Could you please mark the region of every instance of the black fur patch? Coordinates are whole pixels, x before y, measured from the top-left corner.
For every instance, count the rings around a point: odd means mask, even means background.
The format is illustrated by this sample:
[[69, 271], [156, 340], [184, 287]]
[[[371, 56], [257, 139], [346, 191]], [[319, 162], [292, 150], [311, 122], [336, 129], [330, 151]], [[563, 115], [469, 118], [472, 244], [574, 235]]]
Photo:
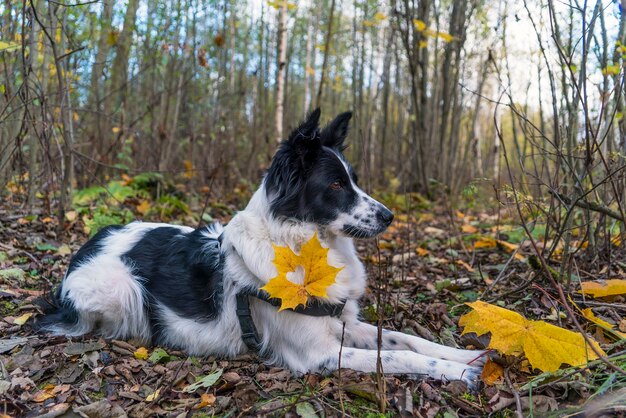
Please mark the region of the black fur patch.
[[[143, 285], [150, 295], [151, 305], [156, 302], [165, 306], [181, 316], [203, 321], [215, 319], [221, 311], [223, 292], [223, 268], [220, 256], [219, 244], [216, 239], [205, 237], [203, 228], [187, 233], [175, 227], [158, 227], [146, 233], [143, 237], [132, 249], [122, 256], [123, 261], [131, 268], [133, 274], [143, 279]], [[152, 306], [149, 310], [153, 329], [157, 334], [159, 330], [153, 328], [158, 320]]]
[[288, 139], [282, 142], [265, 177], [265, 184], [272, 214], [278, 217], [293, 218], [323, 225], [329, 224], [336, 219], [339, 214], [348, 212], [358, 201], [358, 196], [352, 185], [357, 180], [354, 172], [342, 156], [343, 142], [347, 134], [350, 113], [340, 115], [323, 130], [319, 131], [319, 110], [316, 110], [295, 130], [291, 134]]
[[111, 232], [117, 231], [125, 227], [121, 225], [111, 225], [105, 227], [98, 232], [73, 255], [71, 259], [70, 265], [67, 271], [66, 276], [68, 275], [83, 263], [96, 256], [102, 249], [102, 241], [109, 236]]

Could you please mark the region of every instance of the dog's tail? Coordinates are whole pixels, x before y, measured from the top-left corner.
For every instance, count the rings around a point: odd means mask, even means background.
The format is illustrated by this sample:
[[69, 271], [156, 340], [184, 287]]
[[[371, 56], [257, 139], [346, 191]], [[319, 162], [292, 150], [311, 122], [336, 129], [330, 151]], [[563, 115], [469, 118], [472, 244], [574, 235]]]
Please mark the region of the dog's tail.
[[74, 334], [79, 321], [79, 314], [70, 301], [61, 297], [61, 285], [54, 291], [46, 294], [36, 300], [35, 303], [42, 310], [44, 315], [37, 318], [33, 324], [33, 328], [37, 331], [42, 332], [50, 332], [57, 335], [62, 334]]
[[218, 239], [221, 234], [223, 233], [224, 229], [223, 225], [218, 222], [216, 222], [206, 227], [206, 237], [214, 239]]

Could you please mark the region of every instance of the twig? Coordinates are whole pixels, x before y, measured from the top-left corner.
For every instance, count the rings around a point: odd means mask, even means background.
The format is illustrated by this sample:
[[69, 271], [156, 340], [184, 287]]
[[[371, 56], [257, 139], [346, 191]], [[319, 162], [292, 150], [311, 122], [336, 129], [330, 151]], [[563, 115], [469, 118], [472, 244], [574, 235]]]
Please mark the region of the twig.
[[[605, 206], [592, 202], [588, 202], [579, 198], [573, 202], [574, 205], [584, 209], [595, 211], [606, 215], [619, 221], [626, 223], [626, 220], [618, 213]], [[572, 200], [570, 198], [563, 195], [553, 190], [548, 190], [548, 192], [564, 202], [565, 204], [570, 205], [572, 204]]]
[[519, 393], [514, 387], [510, 379], [509, 374], [509, 369], [507, 368], [504, 372], [504, 376], [507, 384], [514, 396], [516, 404], [516, 411], [518, 418], [522, 418], [524, 417], [522, 409], [520, 397]]

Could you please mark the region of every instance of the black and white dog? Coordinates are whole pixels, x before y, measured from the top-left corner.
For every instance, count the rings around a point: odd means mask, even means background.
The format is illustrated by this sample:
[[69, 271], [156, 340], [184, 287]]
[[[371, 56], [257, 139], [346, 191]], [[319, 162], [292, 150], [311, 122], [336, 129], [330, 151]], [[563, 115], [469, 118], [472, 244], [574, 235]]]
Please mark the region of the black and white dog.
[[[245, 209], [237, 214], [227, 226], [216, 225], [197, 229], [166, 224], [134, 222], [126, 226], [111, 226], [102, 230], [75, 254], [55, 298], [55, 307], [39, 321], [40, 328], [56, 334], [76, 336], [94, 332], [108, 338], [135, 338], [144, 342], [179, 348], [192, 355], [236, 356], [253, 348], [272, 363], [286, 367], [295, 372], [320, 372], [336, 370], [339, 366], [365, 372], [377, 371], [377, 327], [360, 321], [358, 303], [366, 288], [366, 273], [356, 253], [353, 238], [371, 238], [385, 230], [394, 216], [384, 205], [370, 197], [357, 186], [357, 177], [342, 153], [351, 113], [341, 114], [323, 129], [319, 129], [320, 109], [313, 112], [280, 146], [262, 183]], [[329, 248], [329, 265], [343, 268], [327, 291], [328, 300], [316, 301], [301, 309], [281, 311], [258, 290], [276, 275], [273, 244], [298, 249], [317, 232], [323, 246]], [[461, 350], [436, 344], [411, 335], [385, 330], [382, 335], [381, 359], [384, 372], [414, 375], [427, 375], [437, 379], [464, 380], [473, 387], [477, 381], [484, 360], [482, 351]], [[300, 271], [289, 276], [295, 282], [304, 280]]]

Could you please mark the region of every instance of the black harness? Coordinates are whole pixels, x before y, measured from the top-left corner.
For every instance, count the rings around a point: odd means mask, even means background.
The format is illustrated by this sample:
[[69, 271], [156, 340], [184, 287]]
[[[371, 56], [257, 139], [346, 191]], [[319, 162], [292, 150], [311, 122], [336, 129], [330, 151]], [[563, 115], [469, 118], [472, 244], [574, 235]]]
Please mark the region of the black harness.
[[[281, 300], [277, 298], [271, 298], [267, 292], [260, 290], [242, 290], [236, 295], [237, 307], [237, 314], [242, 334], [242, 338], [247, 347], [251, 350], [259, 352], [261, 346], [261, 342], [256, 327], [252, 318], [249, 302], [249, 297], [251, 296], [268, 303], [277, 308], [281, 306]], [[338, 318], [341, 314], [345, 305], [345, 301], [339, 304], [329, 304], [316, 299], [310, 301], [304, 306], [301, 305], [293, 309], [287, 310], [300, 314], [317, 317], [329, 316]]]
[[[265, 291], [258, 289], [244, 289], [237, 293], [236, 298], [236, 311], [242, 333], [242, 338], [247, 347], [251, 350], [256, 352], [260, 351], [261, 345], [261, 340], [253, 320], [249, 302], [249, 297], [254, 297], [278, 308], [281, 306], [281, 300], [277, 298], [273, 298]], [[286, 309], [299, 314], [317, 317], [329, 316], [334, 317], [340, 317], [346, 302], [335, 304], [326, 303], [316, 299], [310, 301], [304, 306], [301, 305], [293, 309]], [[224, 254], [220, 251], [220, 263], [223, 276], [224, 262]], [[223, 235], [221, 235], [216, 239], [221, 247]]]

